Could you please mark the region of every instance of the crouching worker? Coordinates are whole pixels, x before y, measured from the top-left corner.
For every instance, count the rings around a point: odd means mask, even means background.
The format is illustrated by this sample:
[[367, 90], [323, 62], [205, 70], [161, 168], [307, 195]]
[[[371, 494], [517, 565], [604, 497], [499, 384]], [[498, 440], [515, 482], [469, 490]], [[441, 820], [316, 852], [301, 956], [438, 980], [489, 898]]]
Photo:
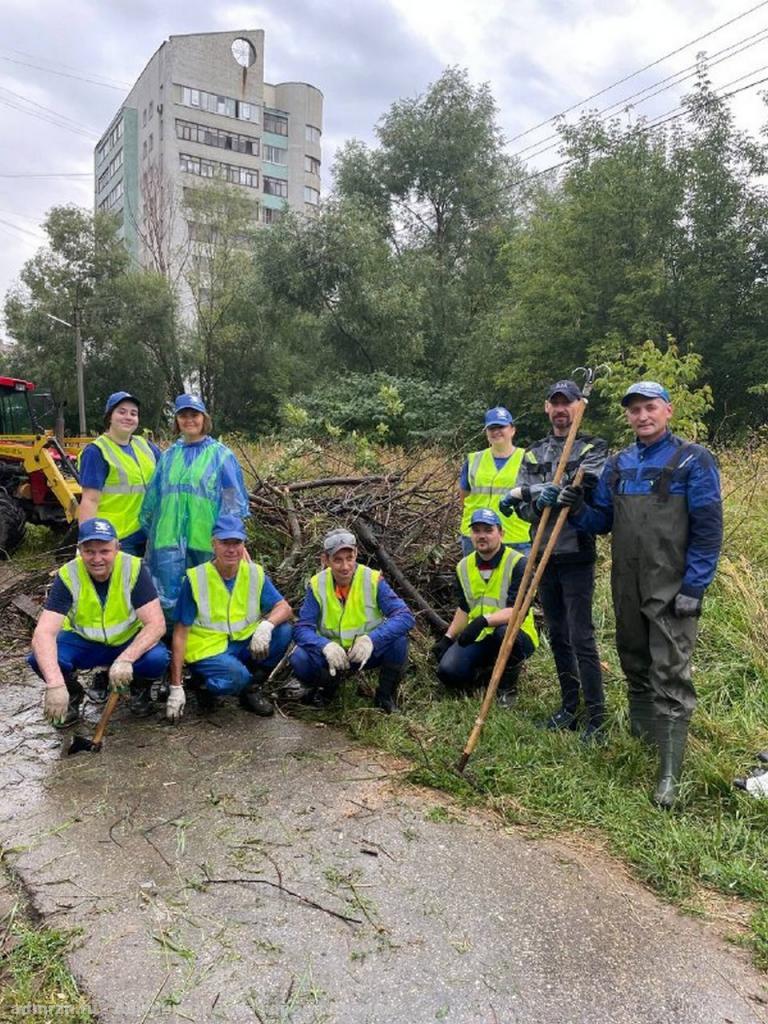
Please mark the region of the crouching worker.
[[136, 714], [145, 714], [152, 709], [149, 693], [152, 682], [161, 679], [168, 665], [169, 652], [160, 641], [165, 631], [164, 619], [157, 593], [148, 572], [139, 558], [120, 551], [115, 529], [107, 519], [92, 518], [79, 525], [77, 557], [61, 567], [50, 591], [34, 632], [28, 664], [45, 682], [45, 717], [56, 727], [63, 728], [77, 722], [84, 692], [76, 676], [77, 671], [109, 665], [109, 688], [120, 693], [131, 693], [131, 710]]
[[[500, 518], [493, 509], [481, 508], [472, 513], [470, 527], [474, 551], [458, 563], [456, 584], [457, 606], [446, 634], [432, 648], [438, 663], [438, 677], [446, 688], [453, 691], [467, 692], [477, 686], [479, 671], [494, 665], [509, 620], [526, 564], [525, 556], [502, 544], [502, 528]], [[521, 666], [538, 645], [538, 637], [530, 610], [512, 648], [497, 693], [497, 703], [502, 707], [511, 708], [516, 700]]]
[[378, 571], [358, 564], [357, 538], [347, 530], [337, 529], [328, 533], [323, 541], [322, 571], [311, 578], [294, 632], [295, 648], [291, 656], [292, 671], [304, 688], [303, 696], [319, 707], [329, 703], [335, 695], [345, 672], [379, 667], [379, 676], [373, 704], [388, 714], [396, 710], [397, 690], [405, 670], [408, 652], [408, 634], [416, 621], [403, 600], [397, 596]]
[[165, 713], [170, 720], [177, 721], [183, 713], [186, 700], [182, 679], [184, 662], [188, 664], [196, 687], [200, 711], [212, 710], [219, 696], [237, 694], [242, 708], [262, 716], [274, 714], [274, 705], [264, 696], [262, 687], [270, 671], [283, 657], [290, 641], [292, 609], [265, 574], [263, 567], [247, 559], [244, 544], [246, 536], [242, 520], [234, 515], [220, 515], [212, 531], [213, 559], [187, 570], [176, 605], [172, 647], [171, 682]]

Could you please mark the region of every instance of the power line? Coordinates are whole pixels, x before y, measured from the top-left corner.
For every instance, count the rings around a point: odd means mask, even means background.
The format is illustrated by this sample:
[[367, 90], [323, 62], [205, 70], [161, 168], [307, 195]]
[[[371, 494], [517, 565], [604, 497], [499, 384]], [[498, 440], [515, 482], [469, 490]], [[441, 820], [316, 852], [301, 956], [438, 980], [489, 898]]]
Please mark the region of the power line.
[[37, 238], [45, 238], [46, 236], [41, 232], [35, 232], [19, 226], [0, 218], [0, 225], [3, 225], [8, 228], [12, 228], [24, 234]]
[[[54, 110], [27, 98], [4, 87], [0, 87], [0, 92], [6, 93], [16, 99], [8, 99], [0, 94], [0, 102], [27, 115], [34, 117], [88, 138], [96, 140], [99, 136], [95, 131]], [[29, 106], [21, 106], [19, 101]], [[38, 110], [29, 109], [30, 105]]]
[[0, 60], [22, 66], [42, 71], [48, 73], [85, 82], [123, 92], [130, 88], [130, 86], [115, 85], [105, 81], [104, 82], [77, 74], [48, 68], [41, 65], [23, 61], [5, 56], [0, 56]]
[[48, 114], [56, 117], [60, 120], [68, 123], [79, 129], [91, 132], [92, 130], [78, 121], [52, 108], [50, 108], [22, 94], [20, 94], [4, 86], [0, 86], [0, 92], [3, 92]]
[[57, 178], [89, 178], [93, 176], [91, 172], [14, 172], [8, 173], [4, 172], [0, 172], [0, 179]]
[[[699, 64], [695, 63], [625, 98], [596, 111], [596, 115], [607, 115], [600, 120], [607, 120], [607, 116], [616, 111], [630, 106], [636, 107], [696, 76]], [[744, 52], [752, 47], [768, 40], [768, 28], [764, 28], [750, 36], [746, 37], [715, 53], [707, 60], [707, 69], [714, 67]], [[547, 137], [513, 152], [511, 156], [519, 156], [546, 143], [559, 138], [559, 133], [556, 132]]]
[[[4, 52], [15, 54], [18, 57], [23, 57], [49, 67], [54, 67], [77, 73], [81, 72], [84, 69], [66, 64], [62, 62], [54, 61], [15, 49], [10, 48]], [[119, 88], [130, 89], [132, 84], [95, 73], [91, 77], [113, 85]]]
[[596, 92], [584, 99], [542, 121], [530, 128], [509, 139], [509, 143], [513, 142], [528, 135], [558, 118], [567, 114], [656, 66], [666, 60], [678, 54], [740, 20], [757, 10], [768, 5], [768, 0], [761, 0], [761, 2], [701, 35], [626, 76]]

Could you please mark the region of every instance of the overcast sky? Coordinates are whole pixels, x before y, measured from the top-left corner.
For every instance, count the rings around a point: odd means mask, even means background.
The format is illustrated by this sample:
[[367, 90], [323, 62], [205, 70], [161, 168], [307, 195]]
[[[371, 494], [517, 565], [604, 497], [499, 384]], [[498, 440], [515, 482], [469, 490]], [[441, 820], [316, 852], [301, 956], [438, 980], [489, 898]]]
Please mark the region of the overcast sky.
[[[266, 29], [266, 80], [305, 80], [325, 93], [324, 186], [329, 186], [334, 149], [352, 136], [372, 141], [374, 123], [396, 98], [423, 92], [448, 63], [467, 67], [474, 82], [489, 81], [499, 106], [501, 124], [508, 140], [679, 48], [685, 48], [588, 104], [605, 108], [690, 66], [701, 49], [720, 63], [711, 69], [714, 85], [738, 87], [768, 76], [768, 0], [507, 0], [290, 0], [230, 4], [213, 0], [66, 0], [2, 0], [0, 63], [0, 299], [16, 279], [22, 265], [43, 241], [39, 225], [50, 206], [70, 202], [92, 207], [92, 147], [153, 52], [170, 34], [256, 28]], [[756, 133], [762, 127], [766, 110], [759, 94], [768, 82], [733, 99], [740, 124]], [[675, 109], [690, 83], [683, 83], [638, 106], [635, 114], [659, 115]], [[545, 126], [510, 143], [510, 153], [548, 137], [553, 128]], [[557, 161], [556, 149], [539, 154], [532, 150], [537, 168]], [[62, 177], [34, 177], [54, 173]]]

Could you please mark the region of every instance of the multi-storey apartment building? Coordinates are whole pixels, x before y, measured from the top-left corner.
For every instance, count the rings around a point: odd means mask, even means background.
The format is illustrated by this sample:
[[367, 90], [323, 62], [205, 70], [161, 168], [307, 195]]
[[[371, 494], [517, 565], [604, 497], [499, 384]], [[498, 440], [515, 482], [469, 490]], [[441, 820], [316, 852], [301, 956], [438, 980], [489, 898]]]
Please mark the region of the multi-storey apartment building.
[[320, 199], [323, 96], [315, 86], [297, 82], [271, 84], [264, 81], [264, 30], [249, 30], [171, 36], [153, 55], [95, 148], [95, 209], [113, 211], [120, 216], [122, 234], [128, 249], [141, 265], [156, 265], [182, 249], [195, 230], [184, 218], [184, 190], [199, 187], [204, 180], [219, 178], [252, 198], [254, 222], [270, 225], [285, 208], [312, 212]]

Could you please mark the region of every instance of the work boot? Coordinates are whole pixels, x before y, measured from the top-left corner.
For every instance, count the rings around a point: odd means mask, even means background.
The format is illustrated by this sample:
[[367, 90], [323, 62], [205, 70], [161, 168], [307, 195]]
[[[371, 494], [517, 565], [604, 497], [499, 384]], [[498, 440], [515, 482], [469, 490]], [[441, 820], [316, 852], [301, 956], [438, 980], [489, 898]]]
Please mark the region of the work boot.
[[656, 740], [659, 752], [659, 772], [653, 800], [658, 807], [667, 810], [671, 809], [677, 801], [688, 730], [688, 719], [659, 716], [656, 725]]
[[656, 745], [656, 713], [653, 698], [653, 693], [649, 691], [639, 693], [630, 691], [628, 695], [629, 709], [630, 732], [635, 737], [650, 745]]
[[166, 703], [169, 695], [169, 679], [165, 676], [160, 679], [152, 681], [150, 688], [150, 695], [153, 702], [158, 703]]
[[274, 715], [275, 709], [273, 704], [264, 694], [261, 681], [254, 681], [239, 693], [239, 704], [246, 710], [262, 717], [269, 717]]
[[130, 686], [130, 692], [129, 709], [132, 715], [136, 717], [148, 717], [153, 713], [154, 709], [151, 697], [151, 681], [139, 679], [134, 679]]
[[565, 708], [561, 707], [551, 715], [549, 719], [544, 723], [544, 727], [548, 730], [553, 731], [576, 731], [578, 727], [578, 721], [576, 713]]
[[521, 662], [511, 663], [508, 662], [501, 676], [498, 689], [496, 695], [496, 705], [500, 708], [505, 709], [509, 709], [513, 708], [517, 701], [518, 693], [518, 683], [521, 670]]
[[64, 674], [64, 681], [67, 687], [69, 698], [68, 708], [64, 717], [61, 721], [53, 723], [54, 727], [58, 729], [63, 729], [73, 725], [79, 721], [81, 705], [84, 699], [85, 691], [77, 679], [76, 673]]
[[108, 697], [109, 692], [108, 677], [108, 670], [104, 669], [95, 673], [91, 676], [90, 685], [84, 688], [84, 692], [89, 701], [95, 704], [104, 704]]
[[311, 695], [312, 689], [304, 684], [296, 676], [291, 676], [282, 686], [279, 691], [279, 699], [288, 703], [298, 703], [305, 702], [307, 698]]
[[373, 705], [387, 714], [398, 713], [398, 708], [396, 702], [397, 691], [403, 674], [403, 668], [399, 666], [383, 664], [379, 671], [378, 685], [374, 696]]
[[580, 739], [585, 745], [600, 744], [606, 742], [605, 723], [605, 709], [603, 704], [596, 704], [594, 705], [587, 705], [587, 724], [585, 729], [581, 734]]

